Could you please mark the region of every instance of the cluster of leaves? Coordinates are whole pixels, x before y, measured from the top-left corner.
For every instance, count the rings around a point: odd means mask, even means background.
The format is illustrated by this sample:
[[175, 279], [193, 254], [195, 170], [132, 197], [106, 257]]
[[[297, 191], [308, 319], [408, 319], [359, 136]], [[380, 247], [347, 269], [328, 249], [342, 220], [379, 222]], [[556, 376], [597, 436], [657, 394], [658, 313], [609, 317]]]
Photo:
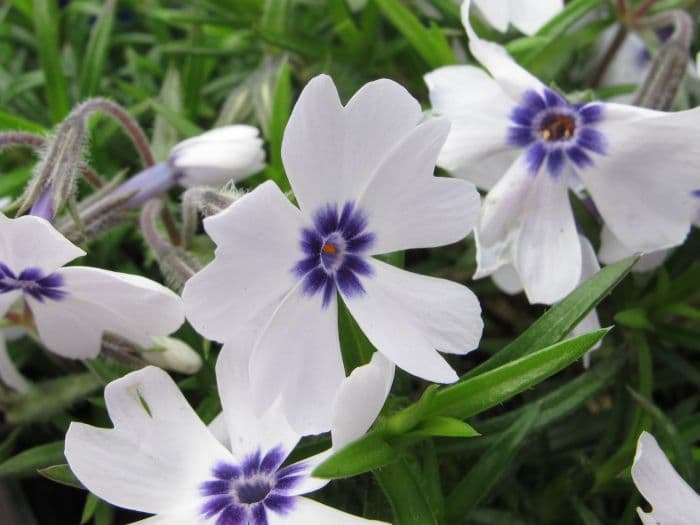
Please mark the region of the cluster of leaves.
[[[479, 351], [452, 364], [465, 375], [458, 384], [443, 388], [428, 387], [400, 373], [383, 417], [371, 433], [321, 466], [318, 474], [347, 479], [335, 483], [321, 496], [340, 508], [404, 525], [475, 524], [634, 524], [639, 502], [628, 476], [639, 431], [651, 428], [673, 453], [677, 468], [690, 483], [697, 479], [700, 431], [698, 352], [700, 348], [700, 236], [695, 232], [656, 273], [626, 277], [633, 259], [609, 266], [551, 310], [528, 306], [523, 297], [507, 297], [487, 281], [471, 283], [483, 303], [486, 332]], [[288, 188], [280, 158], [281, 136], [299, 87], [317, 72], [330, 72], [345, 98], [369, 80], [385, 76], [398, 81], [428, 105], [422, 75], [436, 67], [465, 60], [459, 51], [466, 48], [457, 5], [451, 1], [350, 0], [197, 0], [178, 2], [119, 0], [9, 0], [0, 6], [0, 129], [48, 133], [81, 99], [103, 95], [127, 107], [148, 131], [156, 158], [164, 159], [175, 142], [215, 126], [249, 121], [263, 129], [270, 164], [250, 185], [269, 178]], [[89, 496], [81, 510], [84, 493], [52, 485], [35, 473], [72, 486], [78, 484], [64, 465], [62, 437], [72, 418], [109, 427], [100, 393], [102, 386], [128, 369], [100, 357], [83, 365], [54, 361], [29, 342], [13, 346], [13, 354], [37, 379], [45, 378], [29, 397], [0, 396], [4, 419], [0, 426], [0, 497], [14, 490], [19, 513], [25, 499], [42, 524], [74, 522], [123, 523], [136, 519]], [[574, 0], [534, 37], [516, 38], [480, 31], [507, 42], [509, 51], [540, 78], [570, 91], [583, 90], [594, 43], [615, 18], [607, 0]], [[160, 278], [152, 260], [145, 256], [137, 228], [124, 224], [88, 245], [88, 264]], [[390, 262], [418, 271], [467, 283], [474, 269], [472, 240], [448, 248], [394, 256]], [[130, 144], [112, 123], [92, 121], [89, 163], [106, 178], [137, 170]], [[213, 373], [216, 350], [185, 327], [178, 335], [201, 351], [206, 363], [200, 373], [179, 383], [203, 420], [210, 421], [220, 410]], [[29, 178], [34, 161], [30, 151], [14, 150], [0, 158], [0, 196], [18, 196]], [[616, 324], [586, 372], [577, 361], [606, 331], [564, 341], [573, 326], [604, 298], [600, 313], [604, 325]], [[368, 355], [369, 345], [346, 312], [341, 318], [342, 345], [348, 356]], [[653, 9], [694, 8], [693, 0], [663, 0]], [[595, 227], [583, 212], [578, 220], [595, 240]], [[297, 453], [308, 454], [323, 444], [310, 439]], [[582, 22], [596, 8], [610, 15]], [[420, 9], [430, 3], [432, 16]], [[201, 252], [211, 249], [202, 239]]]

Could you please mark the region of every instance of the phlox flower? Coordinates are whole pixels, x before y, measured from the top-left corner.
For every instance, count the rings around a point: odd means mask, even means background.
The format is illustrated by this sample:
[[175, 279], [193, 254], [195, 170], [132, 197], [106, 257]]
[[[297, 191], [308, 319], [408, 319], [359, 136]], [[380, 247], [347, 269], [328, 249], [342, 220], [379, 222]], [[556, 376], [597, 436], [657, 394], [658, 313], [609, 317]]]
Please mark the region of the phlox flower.
[[322, 75], [312, 80], [302, 92], [286, 127], [282, 147], [283, 161], [299, 207], [294, 206], [273, 182], [266, 182], [218, 214], [204, 220], [204, 229], [217, 245], [214, 260], [186, 283], [183, 294], [188, 319], [202, 335], [224, 343], [245, 325], [260, 326], [249, 366], [256, 405], [261, 411], [281, 393], [291, 425], [301, 432], [322, 432], [328, 428], [331, 396], [345, 376], [339, 345], [337, 310], [339, 293], [355, 320], [375, 347], [400, 368], [433, 382], [453, 382], [458, 376], [437, 351], [463, 354], [477, 347], [482, 331], [479, 302], [471, 291], [457, 283], [407, 272], [378, 260], [372, 256], [413, 248], [439, 246], [458, 241], [470, 232], [478, 216], [479, 198], [474, 186], [464, 181], [433, 176], [435, 161], [450, 127], [443, 118], [424, 121], [419, 103], [399, 85], [386, 79], [364, 85], [344, 107], [330, 78]]
[[440, 156], [439, 164], [454, 174], [465, 177], [488, 191], [476, 232], [478, 268], [477, 277], [489, 276], [505, 263], [514, 265], [530, 302], [552, 304], [576, 287], [581, 277], [581, 248], [569, 199], [569, 188], [589, 196], [610, 231], [634, 253], [650, 252], [681, 244], [687, 235], [694, 212], [691, 191], [698, 187], [699, 177], [697, 167], [700, 147], [687, 137], [696, 135], [700, 127], [700, 108], [671, 114], [611, 103], [572, 104], [515, 63], [502, 46], [479, 39], [469, 23], [469, 1], [463, 4], [463, 21], [470, 38], [470, 50], [491, 74], [472, 66], [447, 66], [425, 76], [434, 110], [452, 119], [453, 127]]
[[[63, 267], [66, 263], [86, 253], [66, 239], [44, 219], [32, 216], [9, 219], [0, 213], [0, 317], [10, 315], [30, 324], [43, 345], [50, 351], [64, 357], [79, 359], [93, 358], [99, 353], [103, 332], [110, 332], [120, 335], [143, 347], [151, 346], [151, 336], [167, 335], [176, 330], [184, 321], [184, 310], [180, 298], [167, 288], [146, 278], [89, 267], [73, 266]], [[0, 379], [12, 386], [18, 386], [17, 373], [5, 352], [3, 343], [0, 347]]]
[[531, 35], [537, 32], [542, 26], [563, 9], [564, 4], [563, 0], [473, 0], [476, 6], [488, 23], [500, 32], [506, 32], [510, 24], [526, 35]]
[[311, 477], [312, 470], [334, 450], [360, 437], [369, 427], [381, 409], [390, 389], [394, 367], [378, 353], [369, 364], [359, 368], [343, 383], [333, 399], [335, 425], [332, 432], [333, 448], [309, 459], [285, 465], [285, 461], [300, 439], [285, 420], [279, 398], [263, 415], [254, 412], [247, 372], [251, 346], [243, 338], [235, 343], [235, 351], [223, 350], [215, 367], [223, 413], [209, 428], [200, 420], [170, 377], [159, 368], [150, 367], [134, 372], [109, 384], [105, 390], [105, 404], [115, 428], [103, 429], [72, 422], [66, 437], [65, 454], [72, 471], [91, 492], [113, 505], [157, 515], [137, 523], [177, 525], [213, 524], [220, 525], [298, 525], [321, 524], [345, 525], [379, 523], [350, 515], [301, 496], [323, 487], [327, 481]]
[[644, 497], [652, 506], [652, 511], [648, 513], [643, 512], [640, 508], [636, 509], [640, 518], [645, 525], [697, 525], [700, 514], [700, 497], [680, 476], [675, 470], [653, 436], [647, 432], [642, 432], [638, 441], [636, 453], [631, 471], [633, 480], [638, 489]]

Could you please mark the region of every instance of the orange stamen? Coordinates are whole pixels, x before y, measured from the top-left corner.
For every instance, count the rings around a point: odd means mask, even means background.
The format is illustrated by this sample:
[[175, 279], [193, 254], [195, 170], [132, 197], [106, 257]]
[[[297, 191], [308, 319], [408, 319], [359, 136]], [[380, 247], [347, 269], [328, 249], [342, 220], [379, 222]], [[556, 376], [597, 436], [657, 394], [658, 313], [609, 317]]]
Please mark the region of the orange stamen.
[[330, 243], [325, 243], [322, 248], [322, 250], [325, 254], [330, 255], [335, 255], [337, 252], [337, 247], [334, 245]]

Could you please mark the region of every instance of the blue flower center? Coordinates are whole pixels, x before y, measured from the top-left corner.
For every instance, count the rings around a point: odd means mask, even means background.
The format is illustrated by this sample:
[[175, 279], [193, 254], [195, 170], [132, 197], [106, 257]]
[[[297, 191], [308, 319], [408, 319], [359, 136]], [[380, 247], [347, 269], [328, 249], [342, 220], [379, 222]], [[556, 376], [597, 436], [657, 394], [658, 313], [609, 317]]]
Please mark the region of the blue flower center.
[[41, 270], [37, 268], [30, 268], [22, 270], [18, 275], [14, 272], [5, 263], [0, 263], [0, 294], [9, 292], [19, 290], [40, 302], [44, 302], [45, 298], [58, 301], [67, 296], [67, 291], [63, 288], [64, 282], [63, 277], [59, 274], [55, 273], [45, 276]]
[[365, 214], [351, 202], [347, 202], [340, 208], [335, 202], [322, 207], [313, 214], [313, 226], [302, 229], [300, 239], [301, 260], [291, 269], [302, 281], [303, 291], [307, 296], [322, 295], [324, 307], [330, 304], [338, 288], [347, 298], [366, 293], [359, 277], [370, 277], [373, 271], [367, 260], [367, 253], [375, 241], [375, 235], [367, 230], [367, 220]]
[[222, 462], [216, 464], [212, 469], [212, 478], [201, 484], [199, 488], [204, 501], [200, 513], [207, 519], [216, 518], [216, 525], [269, 525], [268, 513], [272, 512], [281, 515], [289, 513], [294, 507], [295, 496], [290, 492], [308, 476], [303, 465], [294, 465], [280, 469], [285, 454], [279, 446], [263, 455], [259, 450], [245, 458], [241, 464]]
[[510, 146], [525, 148], [525, 158], [530, 173], [535, 176], [544, 165], [551, 176], [556, 177], [561, 174], [568, 161], [581, 170], [593, 164], [592, 154], [604, 155], [606, 150], [606, 139], [596, 127], [604, 118], [604, 106], [599, 103], [591, 103], [580, 105], [569, 104], [566, 100], [552, 90], [545, 88], [541, 94], [533, 90], [527, 91], [523, 97], [522, 102], [511, 111], [510, 118], [512, 124], [509, 128], [506, 141]]

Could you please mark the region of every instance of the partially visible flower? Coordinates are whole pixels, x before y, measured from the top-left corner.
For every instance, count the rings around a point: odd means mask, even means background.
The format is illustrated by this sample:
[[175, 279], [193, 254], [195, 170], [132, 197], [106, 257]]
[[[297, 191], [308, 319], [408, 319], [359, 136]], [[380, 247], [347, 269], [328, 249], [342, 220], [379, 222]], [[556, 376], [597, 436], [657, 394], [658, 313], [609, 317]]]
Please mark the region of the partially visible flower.
[[[44, 219], [32, 216], [10, 219], [0, 214], [0, 317], [9, 314], [34, 327], [42, 343], [47, 349], [64, 357], [85, 359], [94, 357], [100, 352], [103, 332], [111, 332], [126, 338], [143, 347], [151, 346], [151, 336], [171, 334], [184, 322], [183, 306], [178, 296], [158, 283], [142, 277], [81, 266], [61, 267], [86, 253], [66, 239]], [[18, 310], [10, 311], [17, 304]]]
[[[650, 50], [642, 39], [634, 32], [629, 31], [626, 35], [621, 45], [606, 69], [600, 81], [600, 86], [620, 86], [629, 85], [640, 86], [651, 69], [652, 58]], [[597, 63], [604, 59], [605, 52], [609, 49], [620, 27], [616, 23], [602, 33], [598, 46], [598, 54], [595, 61]], [[634, 93], [615, 96], [612, 100], [624, 103], [631, 103], [634, 97]]]
[[510, 24], [526, 35], [531, 35], [537, 32], [542, 26], [563, 9], [564, 0], [474, 0], [474, 3], [488, 23], [500, 32], [506, 32]]
[[265, 154], [262, 140], [256, 127], [247, 125], [231, 125], [212, 130], [179, 143], [171, 150], [170, 161], [179, 175], [178, 183], [184, 187], [201, 186], [222, 186], [229, 181], [237, 182], [263, 169], [265, 162]]
[[200, 186], [220, 187], [232, 181], [237, 182], [263, 169], [265, 162], [265, 153], [258, 129], [248, 125], [232, 125], [214, 129], [179, 143], [173, 148], [169, 158], [135, 175], [115, 190], [114, 195], [134, 194], [127, 203], [127, 207], [135, 207], [176, 185], [187, 187]]
[[640, 492], [652, 506], [652, 510], [648, 513], [643, 512], [641, 508], [636, 508], [640, 518], [645, 525], [697, 525], [700, 514], [700, 497], [680, 476], [675, 470], [653, 436], [645, 431], [639, 437], [636, 453], [631, 471], [634, 482]]
[[581, 277], [581, 249], [569, 197], [569, 188], [587, 192], [609, 229], [635, 253], [651, 252], [681, 244], [686, 238], [694, 211], [691, 190], [697, 188], [699, 178], [695, 162], [700, 156], [700, 145], [686, 139], [700, 129], [700, 108], [674, 113], [657, 112], [631, 106], [603, 103], [572, 104], [515, 63], [502, 46], [478, 38], [469, 23], [469, 1], [463, 3], [463, 21], [470, 38], [470, 50], [492, 75], [472, 66], [447, 66], [425, 76], [434, 109], [452, 120], [454, 125], [439, 158], [439, 165], [490, 190], [483, 203], [480, 223], [476, 230], [478, 277], [488, 276], [505, 264], [513, 264], [531, 302], [550, 304], [559, 300], [575, 288]]
[[[491, 275], [494, 282], [501, 290], [510, 295], [514, 295], [524, 291], [518, 275], [512, 265], [503, 265]], [[587, 280], [600, 270], [596, 254], [589, 240], [580, 234], [579, 239], [581, 247], [582, 261], [582, 267], [580, 285]], [[594, 309], [572, 330], [571, 335], [574, 336], [582, 335], [600, 329], [600, 321], [596, 310]], [[583, 360], [584, 367], [588, 368], [590, 365], [590, 357], [591, 353], [599, 348], [602, 343], [600, 342], [584, 355]]]
[[[110, 383], [105, 390], [105, 403], [115, 429], [100, 429], [80, 423], [72, 423], [66, 437], [65, 455], [72, 470], [80, 481], [98, 497], [117, 506], [157, 515], [140, 523], [243, 525], [377, 524], [381, 523], [347, 514], [302, 496], [323, 487], [328, 481], [311, 477], [311, 472], [329, 452], [286, 466], [281, 466], [302, 437], [293, 431], [285, 419], [279, 399], [263, 414], [254, 413], [247, 370], [251, 345], [241, 340], [222, 350], [216, 366], [217, 379], [223, 412], [214, 425], [217, 436], [203, 424], [170, 377], [160, 369], [148, 367]], [[393, 376], [393, 366], [377, 353], [371, 363], [356, 370], [345, 382], [334, 398], [334, 411], [340, 424], [333, 428], [333, 450], [361, 436], [373, 422], [387, 397]]]
[[[602, 264], [611, 264], [625, 258], [636, 254], [635, 251], [628, 248], [616, 237], [608, 227], [604, 226], [601, 231], [600, 242], [600, 248], [598, 252], [598, 257]], [[633, 268], [633, 272], [642, 273], [649, 272], [654, 270], [663, 264], [670, 253], [670, 249], [664, 249], [643, 254]]]
[[186, 343], [178, 339], [165, 336], [152, 337], [153, 344], [150, 348], [141, 352], [143, 359], [149, 363], [164, 369], [173, 371], [189, 375], [195, 374], [201, 369], [202, 363], [202, 359], [200, 355]]
[[464, 355], [478, 345], [483, 327], [478, 300], [470, 290], [457, 283], [404, 271], [372, 256], [413, 248], [440, 246], [458, 241], [469, 233], [478, 215], [479, 197], [473, 185], [460, 180], [434, 176], [435, 161], [450, 126], [443, 118], [424, 121], [419, 103], [394, 81], [380, 80], [367, 84], [343, 107], [331, 78], [319, 75], [307, 85], [296, 104], [284, 134], [282, 156], [299, 208], [294, 206], [273, 182], [267, 181], [217, 215], [204, 219], [205, 230], [217, 245], [214, 261], [187, 282], [183, 292], [188, 320], [203, 335], [223, 343], [247, 325], [261, 328], [249, 365], [257, 407], [262, 410], [282, 393], [290, 422], [298, 431], [313, 433], [327, 430], [332, 394], [344, 378], [337, 323], [338, 293], [372, 344], [400, 368], [433, 382], [453, 382], [458, 375], [437, 351]]

